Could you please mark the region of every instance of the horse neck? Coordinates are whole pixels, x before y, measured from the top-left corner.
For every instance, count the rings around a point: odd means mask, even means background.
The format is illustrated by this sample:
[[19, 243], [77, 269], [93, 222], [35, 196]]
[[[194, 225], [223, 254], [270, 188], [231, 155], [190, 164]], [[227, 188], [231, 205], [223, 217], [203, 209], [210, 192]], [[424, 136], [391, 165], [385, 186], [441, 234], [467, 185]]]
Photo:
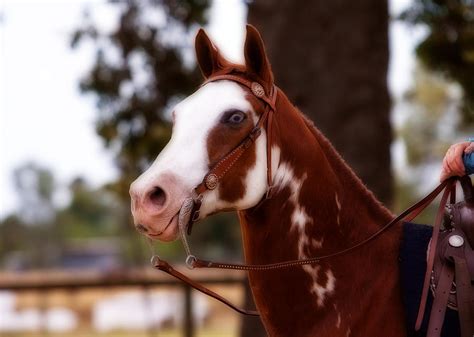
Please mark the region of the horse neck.
[[[391, 219], [391, 215], [365, 187], [322, 135], [297, 109], [292, 106], [283, 94], [279, 93], [274, 120], [274, 144], [272, 151], [274, 192], [271, 198], [252, 209], [239, 213], [243, 235], [244, 251], [247, 263], [264, 264], [318, 256], [342, 250], [366, 238]], [[390, 295], [379, 293], [380, 304], [389, 299], [394, 302], [389, 307], [399, 311], [397, 286], [393, 282], [397, 280], [396, 260], [398, 236], [383, 235], [369, 246], [351, 253], [349, 257], [323, 261], [319, 264], [293, 268], [290, 272], [283, 270], [268, 272], [250, 272], [249, 276], [255, 300], [267, 329], [275, 336], [283, 335], [306, 336], [317, 325], [318, 317], [325, 320], [320, 324], [327, 327], [328, 320], [340, 328], [346, 323], [343, 335], [352, 328], [350, 320], [357, 320], [356, 314], [341, 323], [342, 315], [352, 315], [351, 302], [362, 306], [372, 296], [377, 296], [377, 290], [370, 297], [362, 298], [360, 287], [372, 284], [381, 289], [385, 286], [390, 287]], [[295, 307], [290, 314], [280, 308], [288, 307], [288, 303], [293, 303]], [[298, 330], [285, 331], [290, 326], [294, 326], [295, 319], [299, 321]], [[308, 322], [304, 318], [307, 312], [320, 312], [320, 316], [309, 315]], [[325, 336], [322, 329], [317, 331], [320, 336]], [[332, 329], [327, 335], [336, 336]], [[366, 268], [362, 274], [358, 268]]]
[[[256, 241], [267, 246], [294, 243], [298, 242], [298, 250], [284, 252], [292, 258], [302, 258], [307, 255], [303, 246], [313, 246], [321, 253], [346, 247], [366, 237], [391, 219], [392, 215], [363, 184], [343, 160], [330, 143], [309, 120], [290, 103], [283, 93], [279, 92], [274, 121], [273, 147], [272, 145], [273, 196], [255, 208], [241, 213], [241, 217], [247, 225], [243, 227], [245, 251], [250, 253], [252, 242]], [[256, 255], [246, 255], [250, 259], [269, 259], [261, 262], [273, 262], [282, 257], [271, 255], [265, 257], [259, 251]], [[262, 230], [266, 240], [260, 241], [258, 234]]]

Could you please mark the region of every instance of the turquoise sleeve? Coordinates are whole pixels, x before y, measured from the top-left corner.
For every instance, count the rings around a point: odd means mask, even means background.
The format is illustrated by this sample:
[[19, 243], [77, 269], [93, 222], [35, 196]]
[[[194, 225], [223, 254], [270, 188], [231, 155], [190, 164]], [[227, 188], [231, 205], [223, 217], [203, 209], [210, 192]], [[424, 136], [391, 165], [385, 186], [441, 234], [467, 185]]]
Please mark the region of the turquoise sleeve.
[[467, 153], [463, 154], [463, 158], [466, 174], [471, 175], [469, 174], [474, 174], [474, 152], [472, 153]]

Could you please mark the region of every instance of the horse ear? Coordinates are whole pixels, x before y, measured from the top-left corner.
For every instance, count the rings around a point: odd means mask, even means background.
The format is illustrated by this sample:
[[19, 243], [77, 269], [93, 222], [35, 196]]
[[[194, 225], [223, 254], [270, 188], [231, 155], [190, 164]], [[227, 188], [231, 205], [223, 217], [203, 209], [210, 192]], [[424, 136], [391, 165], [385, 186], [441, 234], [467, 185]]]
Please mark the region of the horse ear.
[[260, 77], [266, 84], [273, 84], [273, 75], [270, 64], [266, 55], [264, 44], [260, 34], [256, 28], [251, 25], [247, 25], [246, 28], [247, 31], [246, 36], [244, 51], [245, 60], [248, 70], [254, 73]]
[[225, 63], [224, 58], [220, 54], [217, 48], [213, 44], [207, 35], [205, 31], [201, 28], [196, 35], [195, 44], [196, 55], [198, 64], [204, 77], [207, 78], [213, 74], [216, 71], [222, 68]]

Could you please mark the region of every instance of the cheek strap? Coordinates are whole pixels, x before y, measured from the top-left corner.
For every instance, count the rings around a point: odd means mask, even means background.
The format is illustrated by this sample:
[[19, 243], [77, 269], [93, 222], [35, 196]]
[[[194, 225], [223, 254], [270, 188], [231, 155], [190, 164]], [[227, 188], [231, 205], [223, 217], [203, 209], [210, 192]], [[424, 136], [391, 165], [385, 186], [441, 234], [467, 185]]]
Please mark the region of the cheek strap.
[[270, 96], [266, 95], [264, 88], [260, 83], [251, 81], [235, 75], [225, 74], [212, 77], [203, 83], [204, 85], [210, 82], [221, 80], [230, 80], [241, 84], [250, 89], [253, 95], [265, 103], [265, 108], [263, 113], [254, 127], [244, 139], [231, 151], [219, 160], [209, 171], [205, 176], [200, 184], [195, 187], [193, 196], [194, 204], [187, 227], [187, 233], [190, 234], [192, 229], [192, 224], [199, 219], [203, 193], [209, 190], [213, 190], [216, 188], [227, 173], [250, 147], [262, 133], [262, 128], [265, 124], [267, 140], [266, 156], [267, 166], [267, 186], [266, 198], [270, 198], [272, 189], [272, 170], [271, 166], [272, 162], [271, 150], [272, 144], [272, 130], [273, 114], [275, 110], [275, 106], [277, 94], [277, 88], [273, 85], [271, 89]]

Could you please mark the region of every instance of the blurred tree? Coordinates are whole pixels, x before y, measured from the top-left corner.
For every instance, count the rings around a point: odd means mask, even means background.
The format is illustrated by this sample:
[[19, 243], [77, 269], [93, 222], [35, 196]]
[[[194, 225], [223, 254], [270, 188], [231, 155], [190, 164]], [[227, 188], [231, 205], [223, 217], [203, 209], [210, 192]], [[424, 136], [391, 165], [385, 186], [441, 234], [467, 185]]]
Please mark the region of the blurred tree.
[[57, 232], [54, 230], [55, 212], [53, 197], [56, 187], [54, 176], [50, 170], [30, 161], [22, 165], [15, 169], [13, 173], [14, 182], [19, 200], [19, 208], [16, 215], [6, 218], [3, 228], [3, 232], [9, 238], [17, 237], [12, 241], [14, 248], [23, 247], [29, 252], [24, 258], [34, 267], [50, 267], [59, 249]]
[[372, 0], [346, 1], [342, 0], [305, 2], [303, 6], [299, 1], [286, 0], [262, 0], [249, 3], [249, 22], [256, 25], [263, 35], [278, 85], [284, 90], [295, 105], [311, 118], [331, 141], [349, 164], [374, 193], [384, 202], [390, 204], [393, 192], [390, 156], [390, 146], [392, 134], [389, 118], [390, 102], [387, 85], [388, 52], [388, 7], [387, 0]]
[[70, 184], [69, 189], [71, 200], [66, 206], [59, 208], [53, 201], [53, 195], [57, 193], [57, 185], [51, 171], [35, 163], [25, 163], [14, 170], [14, 179], [19, 202], [18, 210], [4, 219], [0, 223], [0, 259], [9, 268], [48, 267], [55, 266], [62, 252], [72, 240], [102, 236], [118, 235], [122, 230], [119, 225], [128, 210], [124, 209], [115, 194], [105, 188], [91, 188], [82, 178], [77, 178]]
[[422, 66], [415, 68], [414, 77], [414, 83], [412, 88], [404, 94], [404, 102], [409, 105], [405, 107], [410, 111], [400, 129], [400, 135], [404, 141], [406, 146], [408, 164], [412, 166], [425, 165], [430, 163], [437, 162], [442, 158], [446, 150], [456, 139], [456, 132], [459, 126], [459, 95], [455, 85], [446, 81], [443, 77], [428, 71]]
[[474, 124], [474, 4], [474, 0], [415, 0], [410, 8], [401, 14], [401, 19], [411, 24], [421, 24], [428, 28], [428, 33], [425, 39], [417, 46], [416, 51], [418, 57], [424, 65], [430, 69], [442, 74], [461, 85], [464, 93], [462, 111], [465, 126]]
[[19, 200], [20, 209], [18, 213], [24, 222], [34, 225], [35, 224], [51, 223], [54, 217], [53, 194], [55, 187], [55, 182], [52, 174], [49, 170], [31, 162], [22, 165], [15, 169], [13, 174], [14, 182]]
[[[249, 3], [248, 22], [255, 25], [260, 31], [264, 39], [278, 86], [286, 92], [293, 103], [304, 113], [309, 116], [331, 141], [349, 164], [379, 199], [388, 204], [392, 202], [393, 187], [390, 157], [390, 146], [392, 134], [389, 118], [390, 102], [387, 85], [388, 51], [388, 7], [387, 0], [331, 1], [315, 1], [302, 3], [298, 1], [288, 0], [260, 0]], [[258, 336], [264, 336], [264, 332], [256, 326], [255, 330], [259, 331]], [[248, 333], [243, 329], [242, 334]]]
[[[448, 146], [460, 138], [459, 127], [462, 118], [459, 108], [461, 104], [461, 90], [458, 84], [446, 80], [444, 76], [429, 71], [422, 65], [418, 65], [414, 72], [414, 82], [412, 88], [406, 92], [404, 96], [398, 100], [395, 106], [397, 136], [397, 144], [402, 145], [406, 156], [406, 163], [399, 163], [403, 170], [397, 173], [397, 188], [395, 209], [398, 213], [415, 202], [433, 186], [433, 180], [437, 181], [439, 170], [440, 160], [444, 155]], [[417, 218], [417, 222], [429, 224], [433, 222], [436, 209], [436, 204], [431, 206]]]
[[[13, 254], [28, 247], [26, 247], [25, 237], [27, 236], [29, 228], [23, 222], [18, 216], [14, 215], [10, 215], [3, 219], [0, 223], [0, 262], [9, 254]], [[5, 265], [6, 261], [4, 261], [1, 264]]]
[[[84, 23], [74, 34], [71, 42], [73, 47], [77, 47], [84, 40], [92, 41], [96, 51], [96, 57], [94, 65], [81, 81], [80, 86], [83, 93], [93, 94], [96, 99], [98, 111], [96, 130], [108, 148], [115, 153], [115, 160], [121, 174], [116, 182], [109, 186], [122, 200], [124, 208], [128, 208], [129, 202], [128, 190], [132, 181], [149, 166], [169, 140], [171, 132], [169, 110], [179, 99], [190, 94], [201, 81], [200, 73], [188, 56], [192, 53], [192, 39], [195, 27], [206, 23], [205, 13], [210, 0], [191, 0], [185, 1], [163, 0], [133, 0], [125, 2], [111, 1], [108, 5], [119, 11], [118, 25], [108, 32], [102, 32], [86, 11]], [[128, 249], [133, 255], [136, 263], [143, 261], [143, 248], [139, 237], [131, 233], [130, 216], [123, 216], [122, 220], [123, 236], [127, 238]]]
[[77, 178], [69, 185], [69, 190], [71, 194], [71, 200], [68, 206], [58, 211], [57, 219], [58, 229], [65, 240], [116, 235], [120, 234], [120, 220], [125, 214], [122, 205], [117, 198], [116, 194], [109, 191], [105, 188], [91, 188], [83, 178]]
[[[190, 94], [201, 81], [201, 75], [192, 62], [186, 62], [186, 55], [192, 51], [192, 38], [196, 25], [206, 24], [205, 11], [209, 4], [209, 0], [191, 0], [185, 1], [163, 0], [133, 0], [125, 2], [111, 2], [110, 6], [118, 7], [120, 14], [117, 27], [110, 32], [104, 33], [99, 30], [87, 14], [84, 25], [75, 32], [72, 41], [73, 48], [86, 38], [93, 40], [97, 53], [95, 63], [92, 68], [81, 81], [80, 88], [85, 93], [91, 93], [97, 98], [98, 116], [96, 124], [97, 133], [104, 141], [106, 145], [116, 156], [116, 163], [122, 173], [115, 187], [120, 196], [128, 201], [128, 191], [130, 183], [153, 161], [170, 138], [170, 122], [166, 112], [181, 98]], [[176, 41], [187, 41], [183, 45]], [[181, 36], [174, 40], [173, 36]]]

